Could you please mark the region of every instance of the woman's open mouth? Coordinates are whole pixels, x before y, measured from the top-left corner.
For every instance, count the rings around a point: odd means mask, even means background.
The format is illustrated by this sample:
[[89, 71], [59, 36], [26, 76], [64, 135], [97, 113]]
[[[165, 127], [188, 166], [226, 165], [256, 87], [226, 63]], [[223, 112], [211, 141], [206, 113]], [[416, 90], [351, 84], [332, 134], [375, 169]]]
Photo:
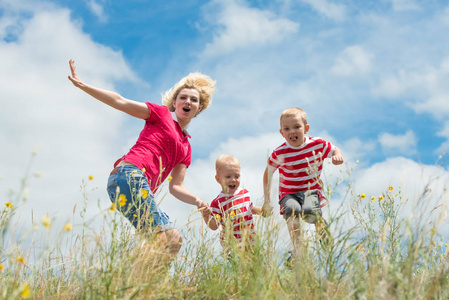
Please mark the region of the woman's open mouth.
[[189, 108], [183, 108], [183, 111], [186, 112], [190, 112], [191, 109]]

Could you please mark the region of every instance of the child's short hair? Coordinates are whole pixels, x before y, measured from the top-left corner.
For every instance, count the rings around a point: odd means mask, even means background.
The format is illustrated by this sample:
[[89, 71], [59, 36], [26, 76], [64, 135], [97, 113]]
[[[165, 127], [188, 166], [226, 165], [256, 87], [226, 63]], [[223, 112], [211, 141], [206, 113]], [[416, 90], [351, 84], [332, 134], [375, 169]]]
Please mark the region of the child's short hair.
[[217, 158], [215, 166], [216, 170], [217, 173], [224, 165], [231, 164], [238, 165], [240, 168], [240, 164], [238, 160], [234, 156], [228, 155], [221, 155]]
[[191, 73], [182, 79], [177, 83], [169, 90], [164, 93], [162, 101], [164, 105], [168, 107], [172, 113], [174, 109], [173, 103], [176, 98], [182, 89], [196, 89], [199, 93], [200, 99], [200, 107], [202, 112], [210, 105], [213, 95], [215, 91], [215, 85], [216, 81], [212, 80], [209, 76], [198, 72], [194, 73]]
[[282, 124], [282, 119], [285, 117], [293, 116], [297, 116], [299, 115], [305, 125], [307, 125], [307, 115], [305, 111], [303, 109], [295, 107], [291, 107], [286, 109], [282, 112], [282, 113], [280, 117], [280, 121]]

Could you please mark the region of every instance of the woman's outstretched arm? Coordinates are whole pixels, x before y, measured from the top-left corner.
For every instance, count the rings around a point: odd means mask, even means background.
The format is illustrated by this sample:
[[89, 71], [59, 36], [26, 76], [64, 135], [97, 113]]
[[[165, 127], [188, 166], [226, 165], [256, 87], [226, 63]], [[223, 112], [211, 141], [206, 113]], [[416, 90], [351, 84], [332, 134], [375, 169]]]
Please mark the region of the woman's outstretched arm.
[[150, 115], [150, 111], [145, 103], [134, 101], [123, 97], [117, 93], [111, 91], [105, 90], [91, 86], [83, 82], [79, 77], [76, 72], [74, 61], [70, 59], [69, 64], [71, 72], [71, 76], [68, 76], [68, 79], [72, 82], [74, 86], [79, 88], [88, 94], [100, 101], [116, 109], [124, 112], [130, 115], [144, 120], [148, 119]]
[[204, 209], [208, 209], [209, 205], [205, 202], [201, 201], [199, 197], [196, 196], [191, 193], [184, 187], [183, 183], [187, 167], [183, 164], [177, 164], [173, 169], [171, 173], [172, 178], [169, 184], [169, 189], [170, 193], [178, 199], [184, 202], [192, 205], [196, 205], [201, 211]]

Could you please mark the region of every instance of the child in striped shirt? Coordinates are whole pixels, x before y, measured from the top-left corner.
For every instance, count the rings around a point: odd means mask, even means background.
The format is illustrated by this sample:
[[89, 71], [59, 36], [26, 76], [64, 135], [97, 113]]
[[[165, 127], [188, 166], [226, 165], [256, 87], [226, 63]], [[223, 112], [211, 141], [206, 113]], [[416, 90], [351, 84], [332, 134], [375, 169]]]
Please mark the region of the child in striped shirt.
[[300, 219], [315, 225], [317, 234], [320, 240], [325, 238], [325, 222], [322, 218], [321, 208], [326, 204], [326, 200], [322, 194], [322, 182], [320, 178], [324, 159], [331, 158], [334, 165], [341, 165], [344, 160], [340, 149], [321, 138], [306, 136], [311, 126], [307, 122], [306, 112], [302, 109], [293, 107], [283, 111], [280, 118], [280, 132], [286, 142], [274, 150], [268, 160], [268, 165], [265, 171], [263, 180], [265, 201], [263, 207], [267, 212], [272, 210], [270, 195], [272, 175], [279, 168], [279, 197], [280, 211], [287, 223], [294, 248], [296, 251], [301, 236]]
[[215, 178], [222, 188], [221, 192], [210, 204], [211, 210], [203, 212], [203, 218], [210, 229], [215, 230], [221, 225], [222, 229], [220, 236], [221, 242], [225, 249], [228, 242], [225, 238], [233, 235], [239, 244], [245, 247], [253, 244], [256, 232], [254, 227], [253, 214], [262, 215], [262, 207], [254, 206], [251, 201], [249, 192], [245, 189], [239, 188], [240, 184], [240, 171], [241, 167], [238, 161], [235, 157], [228, 155], [221, 155], [216, 161], [216, 174]]

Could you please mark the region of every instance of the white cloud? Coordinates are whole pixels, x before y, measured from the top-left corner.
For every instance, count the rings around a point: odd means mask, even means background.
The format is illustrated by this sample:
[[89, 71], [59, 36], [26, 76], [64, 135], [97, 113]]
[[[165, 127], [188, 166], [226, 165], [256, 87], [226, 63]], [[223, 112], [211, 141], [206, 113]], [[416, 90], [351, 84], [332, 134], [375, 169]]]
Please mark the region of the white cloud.
[[233, 52], [234, 50], [261, 46], [279, 42], [288, 36], [297, 32], [299, 28], [298, 24], [287, 19], [278, 17], [272, 12], [248, 7], [243, 4], [241, 5], [236, 1], [228, 1], [218, 0], [213, 2], [215, 8], [216, 4], [219, 8], [219, 12], [211, 12], [208, 20], [211, 24], [219, 27], [215, 35], [212, 42], [207, 44], [205, 49], [204, 54], [208, 56], [216, 56]]
[[303, 2], [308, 4], [313, 7], [316, 11], [328, 18], [337, 21], [344, 21], [346, 17], [346, 9], [345, 5], [332, 3], [326, 0], [300, 0]]
[[442, 12], [440, 16], [439, 15], [439, 19], [443, 25], [448, 26], [449, 26], [449, 6], [447, 6]]
[[[407, 199], [407, 204], [400, 212], [401, 216], [411, 220], [415, 224], [422, 221], [421, 218], [427, 220], [427, 222], [422, 224], [428, 226], [428, 221], [439, 219], [441, 213], [447, 215], [448, 188], [449, 174], [443, 167], [424, 165], [402, 157], [395, 158], [390, 158], [383, 162], [381, 162], [364, 169], [356, 171], [353, 176], [354, 180], [353, 190], [355, 195], [365, 193], [369, 200], [373, 195], [377, 199], [378, 196], [386, 192], [389, 186], [394, 187], [394, 193], [400, 193], [395, 200], [405, 202]], [[444, 204], [438, 210], [431, 211], [440, 204]]]
[[417, 153], [417, 139], [413, 131], [409, 130], [405, 134], [401, 135], [395, 135], [388, 133], [381, 133], [378, 138], [384, 152], [388, 154], [394, 153], [401, 155], [409, 156]]
[[355, 46], [347, 47], [336, 59], [335, 64], [332, 68], [333, 72], [338, 75], [347, 76], [365, 74], [369, 73], [371, 70], [371, 62], [373, 55], [367, 51], [363, 49], [363, 47], [357, 45]]
[[393, 10], [398, 11], [418, 10], [420, 9], [420, 7], [415, 0], [388, 0], [392, 3], [393, 9]]
[[139, 81], [127, 65], [121, 54], [94, 42], [71, 20], [69, 11], [51, 6], [36, 5], [17, 11], [29, 17], [25, 20], [19, 18], [9, 19], [10, 25], [23, 27], [11, 42], [0, 41], [0, 80], [2, 87], [2, 108], [0, 112], [0, 142], [2, 146], [0, 150], [0, 171], [1, 195], [5, 195], [7, 189], [12, 188], [17, 192], [22, 178], [26, 173], [31, 154], [36, 143], [40, 146], [30, 169], [31, 173], [41, 173], [43, 177], [30, 177], [28, 181], [29, 189], [29, 199], [25, 206], [20, 208], [25, 222], [29, 222], [30, 209], [36, 221], [48, 212], [51, 217], [57, 217], [62, 223], [72, 216], [72, 208], [77, 205], [76, 217], [85, 203], [79, 185], [90, 175], [94, 175], [94, 181], [87, 182], [88, 202], [88, 218], [98, 214], [97, 202], [100, 198], [100, 206], [104, 208], [109, 205], [105, 191], [105, 184], [108, 173], [115, 159], [122, 155], [117, 148], [117, 141], [125, 116], [97, 101], [74, 87], [67, 78], [69, 74], [68, 60], [72, 58], [76, 60], [80, 77], [87, 82], [109, 89], [114, 89], [114, 82], [118, 80], [132, 82]]
[[438, 136], [446, 138], [446, 141], [441, 144], [435, 151], [435, 154], [440, 155], [448, 155], [449, 153], [449, 121], [445, 121], [443, 125], [441, 130], [437, 132], [437, 136]]
[[448, 60], [446, 57], [437, 67], [429, 66], [420, 67], [418, 71], [401, 69], [392, 75], [385, 74], [379, 85], [372, 90], [374, 95], [379, 96], [393, 98], [399, 98], [410, 106], [418, 113], [428, 113], [439, 119], [445, 119], [449, 113], [449, 101], [447, 101], [447, 96], [449, 92], [449, 87], [446, 82], [449, 78], [448, 65]]
[[363, 141], [358, 138], [351, 138], [350, 140], [346, 141], [341, 145], [336, 145], [341, 149], [343, 153], [343, 157], [348, 161], [363, 161], [364, 158], [369, 157], [372, 152], [375, 151], [376, 143], [373, 141]]
[[86, 0], [86, 4], [90, 11], [98, 17], [99, 21], [104, 23], [108, 21], [108, 17], [104, 10], [104, 7], [100, 3], [95, 0]]

